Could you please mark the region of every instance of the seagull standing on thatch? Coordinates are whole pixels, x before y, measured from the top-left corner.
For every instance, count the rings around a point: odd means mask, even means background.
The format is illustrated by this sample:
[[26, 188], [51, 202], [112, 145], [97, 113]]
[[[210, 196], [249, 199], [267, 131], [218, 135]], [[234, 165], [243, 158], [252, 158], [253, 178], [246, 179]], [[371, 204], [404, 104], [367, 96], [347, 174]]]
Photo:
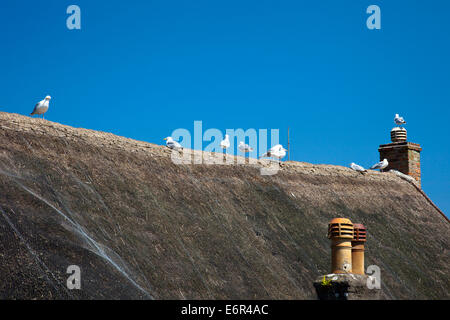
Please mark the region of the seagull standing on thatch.
[[169, 136], [163, 139], [166, 140], [166, 146], [171, 149], [178, 150], [182, 150], [183, 148], [178, 142], [173, 140], [173, 138]]
[[374, 170], [380, 169], [380, 171], [386, 168], [388, 165], [389, 164], [387, 159], [383, 159], [385, 160], [379, 162], [375, 164], [369, 169]]
[[278, 144], [274, 146], [261, 156], [260, 158], [264, 157], [277, 158], [279, 162], [281, 159], [282, 158], [286, 156], [286, 152], [287, 150], [283, 148], [284, 147], [280, 144]]
[[278, 159], [278, 163], [281, 168], [281, 160], [286, 154], [286, 152], [287, 150], [283, 148], [281, 144], [278, 144], [274, 146], [261, 156], [260, 158], [267, 157], [274, 158]]
[[395, 123], [399, 126], [404, 125], [402, 124], [406, 124], [406, 122], [403, 117], [400, 117], [399, 114], [396, 114], [394, 120]]
[[244, 154], [248, 152], [252, 152], [253, 151], [253, 147], [252, 149], [248, 144], [244, 144], [243, 140], [242, 142], [241, 140], [238, 146], [239, 150], [244, 153]]
[[365, 174], [363, 173], [368, 171], [367, 170], [361, 166], [352, 162], [350, 165], [350, 168], [356, 171], [362, 173], [360, 174]]
[[42, 100], [36, 104], [32, 113], [30, 114], [33, 115], [37, 114], [38, 115], [42, 114], [42, 118], [44, 119], [44, 113], [46, 113], [49, 107], [49, 102], [51, 98], [50, 96], [46, 96], [44, 100]]
[[225, 136], [225, 139], [220, 142], [220, 146], [222, 149], [226, 149], [230, 147], [229, 135], [227, 133]]

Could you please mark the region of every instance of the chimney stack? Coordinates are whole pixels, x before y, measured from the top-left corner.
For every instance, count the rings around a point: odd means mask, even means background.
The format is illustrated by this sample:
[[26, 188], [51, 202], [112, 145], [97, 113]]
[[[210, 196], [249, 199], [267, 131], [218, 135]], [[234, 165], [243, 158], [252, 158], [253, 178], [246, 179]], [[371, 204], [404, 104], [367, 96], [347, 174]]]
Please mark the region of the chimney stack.
[[413, 143], [407, 141], [407, 133], [406, 129], [400, 127], [396, 127], [391, 130], [391, 143], [385, 144], [379, 146], [380, 160], [387, 159], [389, 163], [388, 167], [383, 170], [386, 171], [393, 169], [413, 177], [417, 181], [420, 187], [421, 181], [420, 158], [420, 153], [422, 149], [419, 144]]
[[369, 277], [364, 272], [364, 243], [366, 240], [366, 228], [361, 224], [353, 224], [349, 219], [343, 218], [333, 218], [328, 225], [328, 237], [332, 242], [331, 246], [332, 262], [331, 274], [322, 275], [314, 280], [313, 284], [316, 290], [317, 296], [320, 300], [365, 300], [380, 299], [381, 295], [381, 290], [372, 290], [373, 288], [368, 285]]
[[330, 221], [328, 228], [328, 238], [332, 240], [331, 248], [332, 250], [332, 268], [331, 273], [351, 273], [363, 275], [365, 274], [364, 258], [364, 244], [366, 241], [367, 230], [363, 224], [353, 224], [349, 219], [343, 218], [335, 218]]

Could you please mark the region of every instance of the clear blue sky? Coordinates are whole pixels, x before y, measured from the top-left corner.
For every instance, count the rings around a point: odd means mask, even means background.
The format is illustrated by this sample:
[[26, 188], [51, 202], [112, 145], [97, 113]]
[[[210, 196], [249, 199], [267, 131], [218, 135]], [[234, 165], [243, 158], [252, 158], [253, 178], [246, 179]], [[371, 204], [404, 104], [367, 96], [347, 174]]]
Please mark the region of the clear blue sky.
[[[53, 97], [47, 119], [68, 125], [112, 132], [119, 135], [159, 144], [177, 128], [193, 129], [193, 120], [202, 120], [204, 129], [279, 128], [281, 143], [286, 144], [286, 128], [291, 127], [291, 160], [348, 166], [353, 161], [367, 167], [379, 160], [378, 144], [388, 143], [395, 112], [406, 117], [409, 141], [422, 144], [422, 187], [445, 213], [450, 213], [449, 131], [448, 127], [450, 98], [450, 1], [350, 0], [285, 1], [241, 0], [138, 1], [60, 0], [30, 1], [0, 0], [0, 110], [28, 115], [37, 101], [49, 94]], [[373, 3], [381, 7], [381, 30], [367, 30], [365, 9]], [[81, 30], [68, 30], [66, 8], [74, 3], [81, 8]]]

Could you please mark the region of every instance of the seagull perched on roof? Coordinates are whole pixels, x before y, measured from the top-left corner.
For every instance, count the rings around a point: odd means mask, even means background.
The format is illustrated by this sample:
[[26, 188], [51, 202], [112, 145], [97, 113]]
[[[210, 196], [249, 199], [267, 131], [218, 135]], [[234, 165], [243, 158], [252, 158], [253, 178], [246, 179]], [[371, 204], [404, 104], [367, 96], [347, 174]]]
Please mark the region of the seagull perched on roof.
[[404, 125], [402, 124], [406, 124], [406, 122], [403, 117], [400, 117], [399, 114], [396, 114], [394, 120], [395, 123], [399, 126]]
[[242, 142], [241, 140], [238, 146], [239, 150], [244, 153], [251, 152], [253, 151], [253, 147], [252, 149], [248, 144], [244, 144], [243, 140]]
[[222, 149], [226, 149], [230, 147], [229, 135], [227, 133], [225, 136], [225, 139], [220, 142], [220, 146]]
[[280, 144], [278, 144], [274, 146], [261, 156], [260, 158], [264, 157], [268, 157], [273, 158], [271, 157], [278, 158], [278, 160], [281, 160], [281, 158], [285, 157], [286, 153], [287, 150], [283, 148], [284, 147]]
[[30, 115], [36, 115], [34, 114], [41, 115], [42, 113], [42, 117], [44, 120], [44, 113], [46, 113], [49, 107], [49, 102], [51, 98], [50, 96], [46, 96], [44, 100], [42, 100], [36, 104], [33, 111]]
[[387, 159], [383, 159], [385, 160], [379, 162], [375, 164], [371, 167], [370, 168], [371, 170], [375, 170], [380, 169], [380, 171], [386, 168], [388, 165], [389, 164]]
[[178, 150], [183, 149], [183, 148], [178, 142], [173, 140], [173, 138], [169, 136], [163, 139], [166, 140], [166, 146], [171, 149]]
[[362, 175], [365, 172], [367, 172], [367, 170], [361, 166], [352, 162], [350, 165], [350, 168], [356, 171], [361, 173]]

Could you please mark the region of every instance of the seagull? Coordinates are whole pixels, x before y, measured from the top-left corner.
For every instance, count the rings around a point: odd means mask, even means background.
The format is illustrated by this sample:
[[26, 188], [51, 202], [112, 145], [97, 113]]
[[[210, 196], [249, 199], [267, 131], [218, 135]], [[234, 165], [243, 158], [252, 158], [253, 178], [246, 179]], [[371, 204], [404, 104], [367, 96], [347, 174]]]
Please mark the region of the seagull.
[[278, 158], [278, 162], [279, 160], [280, 162], [281, 158], [285, 157], [286, 153], [287, 150], [283, 148], [284, 147], [280, 144], [278, 144], [274, 146], [261, 156], [260, 158], [265, 157], [271, 157]]
[[46, 113], [49, 107], [49, 102], [51, 98], [50, 96], [46, 96], [44, 100], [42, 100], [36, 104], [33, 111], [30, 115], [35, 115], [35, 114], [39, 115], [42, 114], [42, 118], [44, 119], [44, 113]]
[[166, 140], [166, 146], [171, 149], [178, 150], [183, 149], [183, 148], [178, 142], [173, 140], [173, 138], [169, 136], [163, 139]]
[[394, 120], [395, 123], [399, 126], [404, 125], [402, 124], [406, 124], [406, 122], [403, 117], [400, 117], [399, 114], [396, 114]]
[[251, 152], [253, 151], [253, 147], [252, 149], [249, 145], [243, 143], [245, 142], [241, 141], [240, 142], [238, 146], [239, 150], [244, 153]]
[[229, 135], [227, 133], [225, 136], [225, 139], [220, 142], [220, 146], [222, 149], [226, 149], [230, 147]]
[[352, 162], [350, 165], [350, 168], [356, 171], [361, 173], [362, 175], [365, 172], [367, 172], [367, 170], [361, 166]]
[[387, 159], [384, 159], [384, 160], [377, 163], [373, 165], [370, 169], [373, 170], [380, 169], [380, 171], [386, 168], [388, 165], [389, 164]]

